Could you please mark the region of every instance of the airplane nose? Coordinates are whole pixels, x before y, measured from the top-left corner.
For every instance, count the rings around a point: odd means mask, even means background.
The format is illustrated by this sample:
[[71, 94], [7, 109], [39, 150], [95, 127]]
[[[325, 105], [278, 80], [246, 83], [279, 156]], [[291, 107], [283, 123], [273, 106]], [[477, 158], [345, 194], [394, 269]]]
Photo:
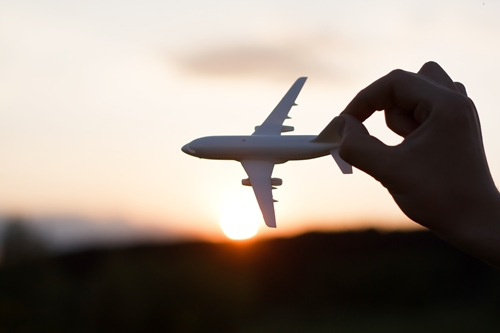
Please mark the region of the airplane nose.
[[189, 147], [189, 144], [185, 144], [187, 145], [184, 145], [181, 149], [183, 152], [189, 155], [194, 155], [195, 151]]

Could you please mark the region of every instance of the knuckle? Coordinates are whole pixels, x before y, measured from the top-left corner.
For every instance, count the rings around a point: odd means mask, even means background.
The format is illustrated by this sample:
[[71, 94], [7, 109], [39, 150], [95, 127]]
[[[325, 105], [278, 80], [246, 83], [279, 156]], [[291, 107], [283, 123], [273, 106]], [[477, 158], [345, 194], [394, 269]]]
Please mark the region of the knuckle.
[[465, 85], [460, 82], [454, 82], [455, 85], [459, 92], [463, 95], [467, 96], [467, 92], [465, 86]]
[[453, 93], [448, 94], [448, 98], [449, 102], [455, 110], [459, 111], [463, 111], [467, 113], [473, 109], [473, 105], [471, 99], [464, 95], [455, 92], [451, 92]]
[[387, 75], [388, 77], [394, 80], [398, 80], [407, 75], [408, 73], [405, 71], [401, 69], [394, 69]]
[[422, 66], [421, 70], [430, 70], [441, 69], [441, 66], [437, 63], [434, 61], [428, 61]]
[[468, 123], [475, 119], [475, 110], [474, 105], [471, 99], [464, 95], [457, 92], [450, 92], [445, 95], [443, 102], [447, 111], [447, 116], [457, 123]]

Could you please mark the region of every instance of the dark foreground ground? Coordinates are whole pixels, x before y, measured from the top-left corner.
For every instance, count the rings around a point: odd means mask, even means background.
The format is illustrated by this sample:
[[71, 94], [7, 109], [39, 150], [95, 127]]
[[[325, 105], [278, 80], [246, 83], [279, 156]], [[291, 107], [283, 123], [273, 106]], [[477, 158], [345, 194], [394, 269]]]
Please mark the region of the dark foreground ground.
[[147, 245], [121, 249], [89, 251], [17, 264], [0, 270], [0, 332], [323, 332], [500, 332], [500, 272], [454, 249], [427, 232], [381, 234], [373, 230], [359, 233], [307, 234], [295, 238], [266, 241], [249, 244], [217, 244], [197, 243], [170, 245]]

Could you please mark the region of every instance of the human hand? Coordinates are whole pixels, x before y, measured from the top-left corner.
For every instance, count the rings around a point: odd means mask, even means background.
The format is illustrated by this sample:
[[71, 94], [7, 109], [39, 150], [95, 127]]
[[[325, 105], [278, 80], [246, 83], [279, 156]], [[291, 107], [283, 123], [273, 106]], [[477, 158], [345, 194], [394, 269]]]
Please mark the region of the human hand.
[[[433, 231], [443, 238], [466, 250], [492, 262], [475, 244], [493, 232], [497, 233], [496, 244], [500, 242], [500, 197], [490, 173], [483, 148], [480, 124], [474, 104], [467, 96], [463, 84], [453, 82], [438, 64], [429, 61], [416, 73], [396, 70], [381, 78], [362, 90], [327, 128], [337, 132], [342, 138], [339, 154], [347, 162], [371, 175], [387, 188], [400, 208], [408, 217]], [[388, 146], [369, 134], [362, 122], [378, 110], [385, 110], [386, 125], [396, 133], [405, 138], [398, 146]], [[496, 264], [500, 263], [500, 245], [490, 244], [496, 250]]]

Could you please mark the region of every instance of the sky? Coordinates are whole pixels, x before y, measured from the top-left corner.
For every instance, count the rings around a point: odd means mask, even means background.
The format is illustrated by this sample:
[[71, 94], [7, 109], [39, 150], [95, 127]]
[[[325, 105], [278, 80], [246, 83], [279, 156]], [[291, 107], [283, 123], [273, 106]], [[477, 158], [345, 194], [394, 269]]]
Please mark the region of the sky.
[[[239, 162], [200, 160], [182, 153], [180, 147], [201, 136], [250, 134], [265, 119], [298, 76], [309, 77], [286, 124], [296, 127], [292, 134], [318, 134], [363, 87], [397, 67], [416, 72], [425, 61], [438, 61], [454, 80], [464, 83], [479, 112], [483, 128], [485, 148], [494, 179], [500, 183], [500, 117], [496, 100], [500, 70], [500, 1], [412, 1], [280, 1], [217, 1], [97, 0], [76, 1], [52, 0], [1, 0], [0, 7], [0, 215], [20, 214], [32, 218], [60, 217], [84, 218], [107, 223], [118, 220], [160, 233], [218, 240], [224, 237], [219, 226], [222, 216], [232, 209], [260, 219], [259, 237], [287, 236], [310, 230], [336, 230], [361, 228], [404, 229], [417, 227], [398, 210], [387, 191], [369, 176], [356, 169], [353, 175], [342, 175], [331, 157], [276, 165], [272, 176], [282, 178], [284, 183], [274, 194], [278, 228], [270, 231], [263, 224], [252, 190], [240, 184], [246, 175]], [[381, 113], [365, 122], [371, 133], [390, 145], [401, 141], [385, 127]]]

